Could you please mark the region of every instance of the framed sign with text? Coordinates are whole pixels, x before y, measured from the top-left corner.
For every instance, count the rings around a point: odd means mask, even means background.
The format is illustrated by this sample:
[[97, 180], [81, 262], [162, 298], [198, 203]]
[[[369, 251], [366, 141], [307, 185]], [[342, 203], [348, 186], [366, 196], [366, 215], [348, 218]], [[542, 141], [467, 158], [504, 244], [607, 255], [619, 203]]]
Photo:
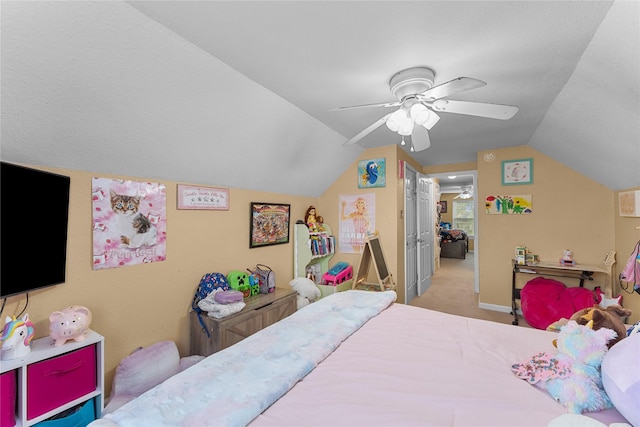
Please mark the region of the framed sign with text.
[[205, 210], [229, 210], [229, 190], [224, 188], [202, 187], [183, 185], [178, 184], [177, 187], [177, 209]]

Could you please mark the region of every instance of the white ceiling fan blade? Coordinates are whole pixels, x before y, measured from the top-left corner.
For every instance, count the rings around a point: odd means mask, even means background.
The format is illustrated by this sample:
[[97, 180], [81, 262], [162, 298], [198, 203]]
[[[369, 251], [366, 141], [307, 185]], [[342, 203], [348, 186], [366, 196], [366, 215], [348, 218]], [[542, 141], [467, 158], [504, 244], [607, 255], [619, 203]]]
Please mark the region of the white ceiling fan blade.
[[421, 151], [426, 149], [430, 147], [431, 143], [430, 144], [430, 139], [428, 131], [424, 126], [416, 125], [413, 129], [411, 137], [414, 151]]
[[366, 104], [358, 105], [342, 107], [337, 107], [330, 110], [331, 111], [341, 111], [355, 109], [363, 108], [380, 107], [393, 107], [401, 105], [401, 101], [395, 101], [393, 102], [380, 103]]
[[386, 122], [388, 118], [392, 113], [389, 113], [384, 116], [372, 124], [350, 139], [342, 145], [350, 145], [354, 144], [375, 130]]
[[440, 99], [435, 101], [431, 104], [431, 108], [435, 111], [469, 115], [496, 119], [507, 120], [513, 117], [518, 111], [518, 107], [506, 105], [462, 101], [444, 100]]
[[486, 82], [477, 79], [465, 77], [461, 77], [433, 87], [417, 95], [420, 100], [431, 101], [439, 99], [458, 93], [481, 87], [486, 85]]

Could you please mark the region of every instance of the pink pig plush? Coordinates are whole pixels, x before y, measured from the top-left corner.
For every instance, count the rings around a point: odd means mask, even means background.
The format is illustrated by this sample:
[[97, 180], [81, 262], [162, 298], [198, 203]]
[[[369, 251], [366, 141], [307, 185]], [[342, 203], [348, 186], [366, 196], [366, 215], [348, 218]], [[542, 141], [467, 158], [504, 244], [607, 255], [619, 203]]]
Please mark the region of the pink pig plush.
[[50, 335], [55, 341], [54, 346], [62, 346], [66, 341], [72, 339], [78, 342], [83, 341], [88, 330], [92, 319], [92, 315], [90, 310], [83, 306], [70, 306], [60, 311], [52, 312], [49, 317], [50, 325]]

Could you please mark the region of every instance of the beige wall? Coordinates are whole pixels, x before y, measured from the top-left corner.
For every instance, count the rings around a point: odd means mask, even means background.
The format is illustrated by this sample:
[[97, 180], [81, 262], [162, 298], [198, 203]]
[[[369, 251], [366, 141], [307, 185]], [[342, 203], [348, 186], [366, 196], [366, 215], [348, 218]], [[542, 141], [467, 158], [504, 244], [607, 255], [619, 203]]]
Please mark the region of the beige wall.
[[[338, 177], [328, 190], [321, 196], [318, 206], [318, 211], [331, 226], [334, 234], [338, 234], [339, 207], [338, 202], [340, 195], [346, 195], [364, 193], [374, 193], [376, 197], [376, 228], [379, 234], [385, 258], [398, 290], [398, 301], [404, 301], [404, 225], [403, 212], [404, 202], [403, 179], [399, 177], [398, 169], [400, 160], [410, 163], [417, 171], [420, 167], [401, 149], [396, 145], [382, 147], [366, 150], [342, 175]], [[385, 188], [359, 189], [357, 179], [357, 161], [376, 158], [386, 158], [386, 184]], [[332, 260], [331, 264], [340, 261], [349, 262], [356, 270], [359, 264], [360, 254], [337, 253]], [[370, 280], [375, 279], [375, 275], [370, 271]]]
[[[616, 192], [614, 198], [615, 239], [616, 263], [614, 266], [614, 282], [613, 295], [617, 296], [621, 294], [623, 297], [623, 306], [631, 310], [633, 313], [628, 323], [634, 323], [640, 320], [640, 294], [633, 292], [630, 294], [621, 288], [618, 278], [621, 272], [625, 266], [635, 246], [640, 240], [640, 229], [635, 229], [640, 226], [640, 218], [636, 217], [620, 217], [618, 211], [618, 192]], [[636, 187], [625, 190], [640, 190], [640, 187]], [[634, 285], [630, 285], [627, 291], [631, 291]]]
[[[486, 304], [510, 306], [511, 262], [516, 246], [523, 245], [545, 261], [554, 261], [561, 258], [564, 248], [573, 250], [576, 261], [583, 264], [601, 265], [607, 251], [615, 249], [613, 206], [614, 196], [613, 191], [581, 175], [533, 149], [524, 146], [491, 151], [496, 156], [494, 161], [485, 161], [483, 157], [486, 152], [478, 152], [478, 200], [483, 200], [490, 195], [532, 195], [533, 213], [528, 215], [488, 215], [480, 208], [478, 222], [478, 240], [480, 273], [480, 301]], [[501, 174], [502, 160], [533, 158], [533, 184], [503, 186]], [[605, 281], [600, 274], [596, 281], [587, 283], [590, 288]], [[575, 285], [575, 280], [566, 283]]]
[[[613, 277], [614, 281], [613, 296], [623, 294], [623, 305], [634, 312], [628, 321], [632, 323], [640, 320], [640, 296], [636, 293], [628, 294], [621, 289], [617, 279], [635, 245], [640, 238], [640, 230], [635, 230], [635, 226], [640, 226], [640, 218], [619, 217], [618, 212], [618, 194], [578, 173], [529, 147], [518, 147], [478, 152], [478, 163], [465, 163], [423, 167], [423, 174], [434, 174], [470, 170], [478, 170], [477, 200], [482, 201], [487, 195], [506, 194], [532, 194], [534, 213], [525, 217], [513, 215], [506, 216], [485, 214], [479, 205], [478, 232], [480, 236], [479, 261], [480, 301], [486, 306], [494, 306], [498, 309], [510, 307], [511, 267], [510, 262], [515, 246], [523, 244], [544, 260], [552, 261], [560, 257], [564, 248], [572, 249], [578, 262], [587, 264], [602, 265], [602, 261], [609, 250], [617, 251], [617, 262], [614, 266]], [[534, 182], [530, 185], [502, 186], [501, 168], [502, 160], [534, 158]], [[589, 288], [604, 284], [605, 277], [598, 273], [594, 282], [586, 282]], [[486, 152], [494, 153], [495, 159], [489, 163], [483, 159]], [[575, 280], [555, 278], [575, 287]], [[526, 276], [519, 278], [518, 285], [523, 285]]]
[[[105, 337], [105, 379], [108, 393], [117, 363], [137, 347], [150, 345], [161, 340], [174, 340], [183, 356], [189, 354], [189, 332], [188, 313], [192, 296], [202, 275], [208, 272], [227, 272], [237, 269], [243, 270], [258, 263], [266, 264], [275, 271], [279, 287], [287, 287], [293, 275], [293, 243], [249, 249], [249, 216], [250, 202], [291, 203], [292, 223], [302, 218], [308, 206], [313, 204], [334, 232], [338, 234], [338, 195], [373, 191], [376, 195], [376, 223], [389, 269], [400, 289], [399, 301], [404, 299], [404, 260], [402, 237], [403, 223], [400, 218], [403, 202], [402, 179], [398, 178], [398, 159], [409, 161], [417, 168], [417, 164], [396, 145], [366, 151], [359, 160], [374, 158], [387, 158], [387, 184], [385, 188], [361, 190], [357, 188], [357, 160], [353, 163], [319, 199], [230, 188], [230, 211], [176, 210], [176, 182], [161, 181], [167, 187], [167, 260], [163, 262], [105, 270], [92, 271], [91, 192], [91, 178], [97, 176], [145, 181], [144, 177], [111, 176], [74, 170], [43, 168], [71, 177], [69, 232], [66, 284], [30, 293], [28, 313], [36, 328], [36, 338], [48, 335], [48, 315], [53, 311], [72, 305], [85, 305], [92, 311], [93, 319], [91, 327]], [[20, 313], [25, 303], [24, 296], [9, 297], [3, 314], [10, 316]], [[329, 262], [347, 261], [357, 268], [361, 255], [339, 253]]]
[[[70, 219], [66, 284], [31, 293], [27, 311], [35, 325], [37, 338], [48, 335], [48, 313], [73, 304], [89, 306], [93, 314], [92, 328], [105, 336], [105, 361], [107, 393], [118, 362], [137, 347], [168, 339], [177, 342], [181, 355], [187, 355], [189, 343], [188, 312], [192, 296], [201, 276], [208, 272], [224, 272], [251, 267], [260, 262], [274, 268], [279, 287], [287, 287], [293, 275], [293, 243], [262, 248], [248, 249], [250, 201], [292, 204], [292, 222], [302, 218], [307, 207], [312, 203], [337, 235], [338, 229], [338, 195], [373, 191], [376, 195], [376, 223], [389, 269], [398, 285], [399, 301], [404, 301], [404, 202], [403, 179], [398, 178], [398, 164], [401, 159], [420, 169], [406, 153], [395, 145], [365, 151], [358, 160], [383, 157], [387, 162], [387, 184], [385, 188], [361, 190], [357, 188], [357, 160], [350, 166], [319, 199], [234, 189], [230, 189], [230, 211], [176, 210], [176, 182], [161, 181], [167, 188], [167, 258], [165, 262], [105, 270], [93, 271], [91, 263], [92, 240], [91, 225], [91, 179], [95, 173], [61, 169], [48, 169], [71, 177]], [[423, 169], [424, 174], [478, 169], [478, 201], [490, 194], [532, 194], [535, 213], [525, 216], [506, 216], [479, 214], [480, 252], [480, 302], [503, 307], [510, 306], [511, 260], [515, 246], [523, 244], [546, 260], [556, 259], [564, 248], [572, 248], [579, 263], [599, 264], [606, 252], [613, 249], [618, 253], [615, 278], [619, 274], [640, 235], [639, 218], [622, 218], [617, 215], [617, 194], [527, 147], [494, 150], [497, 159], [489, 163], [482, 161], [483, 152], [479, 153], [478, 162]], [[501, 187], [500, 167], [502, 159], [534, 158], [534, 185]], [[19, 313], [25, 303], [23, 296], [9, 297], [3, 314], [10, 316]], [[634, 311], [633, 321], [640, 319], [640, 294], [625, 295], [624, 305]], [[361, 255], [337, 253], [331, 262], [346, 261], [357, 267]], [[121, 179], [146, 180], [142, 177], [112, 176]]]
[[[262, 262], [274, 269], [279, 287], [287, 287], [293, 275], [293, 243], [249, 249], [249, 218], [250, 202], [291, 203], [292, 221], [303, 218], [307, 206], [317, 203], [318, 199], [235, 189], [230, 189], [230, 211], [176, 210], [176, 182], [161, 181], [167, 187], [167, 259], [163, 262], [96, 271], [92, 271], [91, 180], [95, 174], [73, 170], [48, 169], [71, 177], [70, 208], [67, 271], [66, 283], [50, 288], [30, 293], [27, 311], [35, 326], [37, 338], [48, 335], [48, 315], [53, 311], [72, 305], [85, 305], [92, 311], [93, 319], [91, 327], [105, 337], [105, 356], [106, 384], [109, 391], [115, 369], [120, 360], [139, 346], [146, 346], [162, 340], [175, 340], [183, 357], [189, 350], [189, 328], [187, 315], [193, 294], [202, 275], [208, 272], [221, 272], [225, 274], [234, 269], [243, 270]], [[10, 316], [18, 314], [25, 304], [24, 296], [9, 297], [3, 314]], [[145, 181], [138, 177], [118, 177], [113, 177]]]

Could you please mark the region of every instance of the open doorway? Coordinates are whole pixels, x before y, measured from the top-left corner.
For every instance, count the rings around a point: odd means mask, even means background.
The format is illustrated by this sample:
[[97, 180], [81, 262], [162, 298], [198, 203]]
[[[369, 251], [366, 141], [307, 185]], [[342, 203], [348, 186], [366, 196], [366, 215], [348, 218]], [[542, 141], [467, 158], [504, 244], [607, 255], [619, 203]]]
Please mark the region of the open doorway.
[[[450, 233], [444, 233], [449, 238], [460, 238], [465, 233], [468, 240], [468, 251], [464, 256], [473, 258], [474, 288], [475, 293], [479, 293], [478, 254], [478, 230], [477, 171], [469, 170], [427, 175], [431, 178], [439, 180], [440, 194], [441, 205], [441, 209], [446, 211], [441, 213], [441, 221], [444, 228], [448, 227], [457, 231]], [[458, 246], [454, 244], [446, 248], [456, 247], [455, 252]], [[434, 274], [434, 279], [438, 274], [437, 269]], [[456, 232], [463, 229], [464, 233]], [[437, 265], [439, 260], [435, 260]]]

